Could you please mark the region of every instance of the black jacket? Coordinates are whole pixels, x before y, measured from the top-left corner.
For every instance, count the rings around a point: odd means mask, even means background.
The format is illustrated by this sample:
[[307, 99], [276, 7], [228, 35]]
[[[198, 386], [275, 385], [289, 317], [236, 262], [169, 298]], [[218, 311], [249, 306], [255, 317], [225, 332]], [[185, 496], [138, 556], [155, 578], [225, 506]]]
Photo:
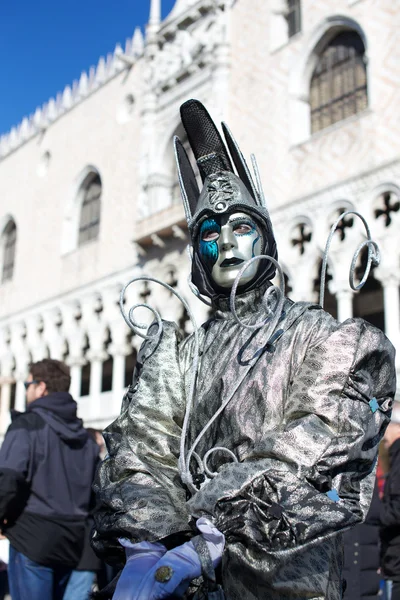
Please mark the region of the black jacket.
[[13, 546], [33, 561], [46, 565], [60, 564], [75, 567], [81, 555], [85, 536], [85, 522], [88, 514], [91, 495], [91, 485], [98, 458], [98, 446], [88, 435], [76, 413], [78, 407], [69, 393], [59, 392], [40, 398], [29, 405], [26, 412], [16, 417], [7, 431], [0, 453], [0, 523], [7, 519], [7, 525], [3, 529]]
[[376, 484], [370, 508], [364, 523], [360, 524], [349, 530], [343, 535], [344, 545], [344, 561], [343, 576], [346, 585], [343, 600], [372, 600], [378, 598], [380, 586], [379, 561], [379, 518], [381, 502], [379, 498], [378, 486]]
[[390, 468], [385, 485], [383, 499], [380, 514], [381, 528], [380, 532], [381, 542], [381, 565], [383, 574], [387, 579], [391, 579], [395, 581], [400, 581], [400, 438], [391, 445], [389, 450], [390, 462]]

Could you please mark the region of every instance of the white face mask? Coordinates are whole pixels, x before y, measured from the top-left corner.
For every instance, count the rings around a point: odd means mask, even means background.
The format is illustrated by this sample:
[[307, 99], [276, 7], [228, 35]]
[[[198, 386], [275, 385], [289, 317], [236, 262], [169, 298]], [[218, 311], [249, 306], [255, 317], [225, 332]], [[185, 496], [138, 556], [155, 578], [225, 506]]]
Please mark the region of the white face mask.
[[[206, 219], [201, 225], [199, 251], [203, 261], [209, 268], [213, 281], [222, 288], [231, 288], [237, 275], [244, 263], [253, 257], [262, 254], [263, 244], [263, 238], [255, 221], [247, 213], [238, 212], [230, 215]], [[259, 264], [256, 260], [244, 273], [240, 281], [240, 286], [248, 283], [255, 277]]]

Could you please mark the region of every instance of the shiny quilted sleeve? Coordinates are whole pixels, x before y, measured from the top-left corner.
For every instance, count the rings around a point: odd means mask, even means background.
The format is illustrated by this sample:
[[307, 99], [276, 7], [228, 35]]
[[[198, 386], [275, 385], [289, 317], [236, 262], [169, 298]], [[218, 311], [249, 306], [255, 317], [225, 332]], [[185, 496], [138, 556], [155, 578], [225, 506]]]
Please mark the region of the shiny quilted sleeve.
[[217, 476], [206, 484], [189, 502], [190, 510], [195, 517], [204, 515], [212, 518], [217, 527], [225, 534], [228, 544], [237, 544], [248, 553], [263, 553], [266, 569], [282, 569], [286, 553], [326, 539], [363, 520], [370, 502], [378, 445], [390, 417], [391, 405], [395, 390], [394, 348], [379, 330], [359, 319], [351, 319], [340, 325], [326, 337], [310, 343], [304, 360], [293, 376], [285, 407], [285, 424], [280, 432], [269, 432], [246, 461], [224, 465]]
[[133, 384], [128, 390], [124, 398], [120, 416], [103, 432], [109, 454], [99, 467], [94, 484], [98, 504], [95, 517], [95, 527], [92, 544], [97, 553], [107, 555], [107, 559], [118, 558], [123, 553], [118, 541], [118, 537], [126, 537], [133, 541], [155, 541], [189, 531], [185, 491], [180, 481], [178, 470], [179, 447], [185, 406], [184, 393], [177, 357], [178, 340], [176, 328], [173, 323], [163, 322], [163, 333], [159, 343], [149, 340], [144, 343], [139, 353]]

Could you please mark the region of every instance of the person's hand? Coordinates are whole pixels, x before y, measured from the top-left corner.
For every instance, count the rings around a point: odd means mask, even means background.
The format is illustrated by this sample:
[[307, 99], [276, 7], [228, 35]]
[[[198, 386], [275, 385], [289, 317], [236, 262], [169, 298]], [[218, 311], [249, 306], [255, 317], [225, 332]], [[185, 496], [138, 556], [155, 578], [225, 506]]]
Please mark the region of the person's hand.
[[[186, 590], [192, 580], [201, 575], [202, 571], [199, 557], [191, 541], [167, 552], [148, 572], [139, 588], [137, 593], [131, 600], [160, 600], [171, 596], [180, 597]], [[196, 524], [206, 542], [214, 568], [218, 565], [221, 559], [225, 542], [224, 535], [215, 528], [208, 519], [200, 518]]]
[[166, 547], [159, 543], [142, 542], [135, 544], [126, 539], [120, 539], [119, 541], [125, 548], [127, 561], [119, 579], [113, 596], [113, 600], [134, 600], [139, 597], [137, 592], [143, 579], [150, 570], [166, 552]]

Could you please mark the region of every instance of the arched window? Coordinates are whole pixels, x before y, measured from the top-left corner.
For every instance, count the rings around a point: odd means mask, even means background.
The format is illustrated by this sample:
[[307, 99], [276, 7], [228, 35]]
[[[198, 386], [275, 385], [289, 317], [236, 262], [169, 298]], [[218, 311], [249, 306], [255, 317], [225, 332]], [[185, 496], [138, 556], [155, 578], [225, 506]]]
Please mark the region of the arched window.
[[361, 37], [354, 31], [348, 30], [340, 33], [330, 41], [328, 45], [321, 54], [312, 76], [310, 94], [311, 122], [311, 131], [314, 133], [361, 111], [367, 107], [367, 82], [366, 67], [364, 58], [365, 50]]
[[11, 280], [13, 276], [15, 259], [16, 242], [17, 232], [15, 222], [11, 219], [4, 230], [3, 239], [3, 252], [2, 275], [2, 282], [5, 282]]
[[101, 205], [101, 197], [102, 187], [100, 177], [97, 173], [91, 173], [86, 179], [83, 185], [83, 191], [79, 227], [79, 233], [78, 244], [79, 246], [97, 238], [99, 233]]

